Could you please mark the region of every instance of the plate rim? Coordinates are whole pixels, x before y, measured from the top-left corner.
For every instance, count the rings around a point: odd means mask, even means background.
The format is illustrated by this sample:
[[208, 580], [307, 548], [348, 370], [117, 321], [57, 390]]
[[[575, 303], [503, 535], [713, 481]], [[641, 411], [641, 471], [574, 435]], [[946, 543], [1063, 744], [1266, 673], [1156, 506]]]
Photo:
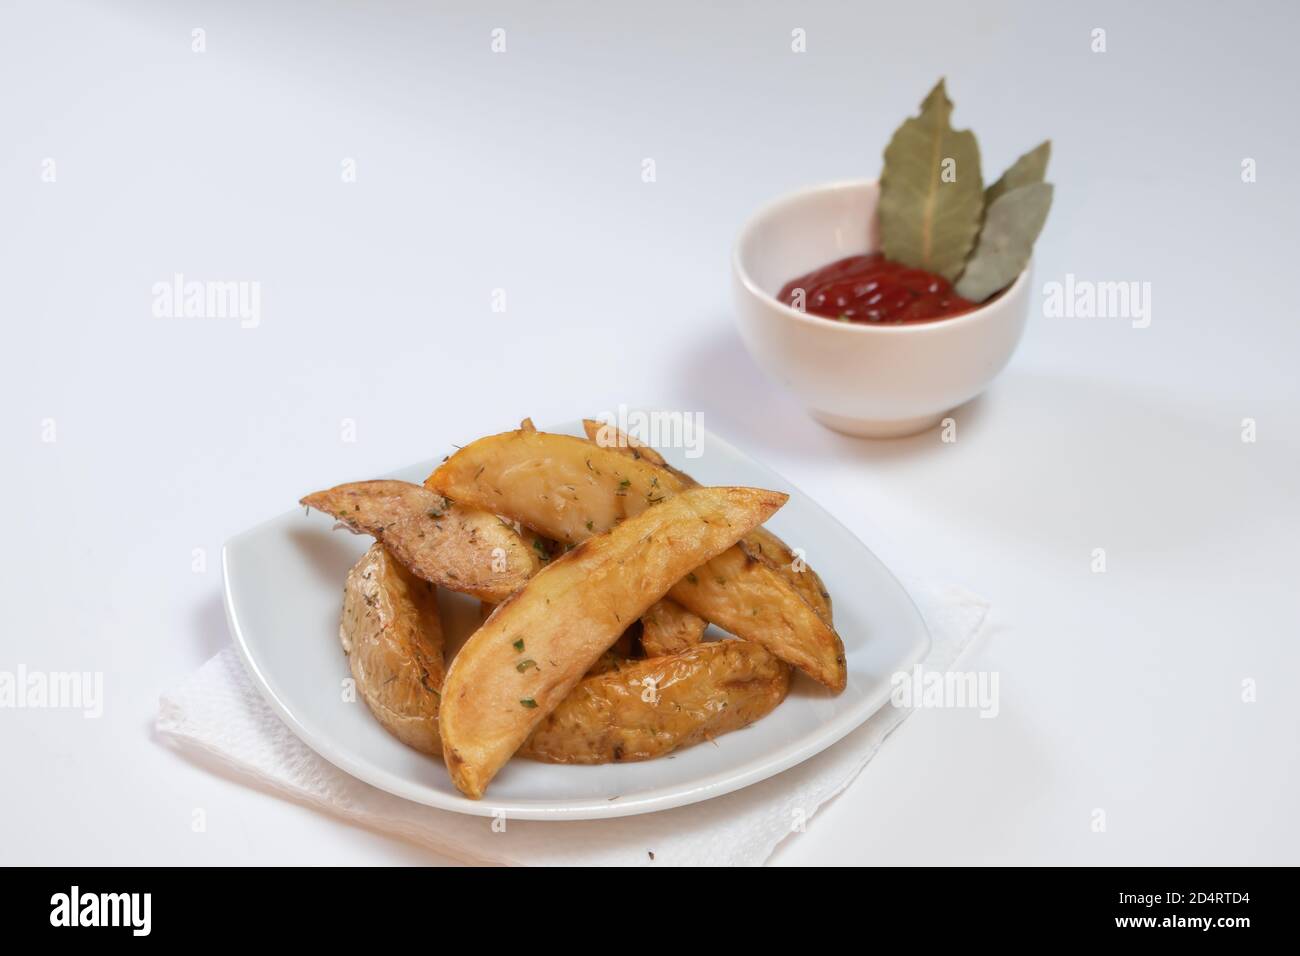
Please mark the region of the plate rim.
[[[870, 719], [887, 702], [891, 691], [887, 682], [823, 728], [813, 739], [790, 745], [754, 762], [743, 771], [723, 770], [702, 777], [693, 784], [668, 786], [636, 797], [526, 802], [516, 800], [492, 801], [490, 796], [476, 801], [459, 794], [443, 794], [373, 764], [364, 764], [305, 727], [275, 691], [272, 683], [259, 667], [240, 621], [231, 581], [231, 547], [260, 530], [295, 513], [292, 508], [229, 537], [222, 547], [223, 600], [228, 624], [243, 665], [263, 698], [302, 743], [334, 766], [365, 783], [406, 800], [443, 810], [484, 818], [500, 814], [515, 820], [574, 820], [607, 819], [667, 810], [722, 796], [770, 778], [828, 749]], [[702, 428], [704, 442], [717, 442], [746, 463], [780, 480], [788, 491], [796, 493], [857, 542], [902, 597], [919, 627], [921, 639], [896, 669], [910, 672], [930, 651], [934, 639], [911, 594], [894, 573], [858, 536], [812, 497], [759, 460], [706, 429]], [[582, 424], [580, 419], [543, 429], [559, 431]]]

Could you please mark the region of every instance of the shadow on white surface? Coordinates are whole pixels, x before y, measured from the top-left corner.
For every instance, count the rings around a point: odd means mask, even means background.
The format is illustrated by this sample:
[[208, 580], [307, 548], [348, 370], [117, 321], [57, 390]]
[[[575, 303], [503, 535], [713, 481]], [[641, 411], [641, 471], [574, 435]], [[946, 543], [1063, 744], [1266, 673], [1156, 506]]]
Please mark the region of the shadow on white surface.
[[862, 464], [878, 479], [904, 473], [914, 498], [931, 501], [946, 514], [959, 513], [965, 529], [1032, 542], [1090, 536], [1098, 542], [1130, 542], [1148, 553], [1203, 542], [1239, 527], [1242, 516], [1226, 504], [1235, 497], [1267, 493], [1267, 485], [1299, 463], [1273, 458], [1290, 453], [1285, 445], [1241, 441], [1242, 408], [1217, 409], [1180, 402], [1159, 392], [1097, 379], [1037, 373], [1010, 367], [985, 394], [955, 410], [956, 441], [945, 443], [938, 428], [897, 440], [869, 440], [838, 435], [811, 421], [797, 402], [756, 368], [733, 329], [727, 328], [682, 356], [682, 394], [704, 413], [718, 432], [761, 454]]

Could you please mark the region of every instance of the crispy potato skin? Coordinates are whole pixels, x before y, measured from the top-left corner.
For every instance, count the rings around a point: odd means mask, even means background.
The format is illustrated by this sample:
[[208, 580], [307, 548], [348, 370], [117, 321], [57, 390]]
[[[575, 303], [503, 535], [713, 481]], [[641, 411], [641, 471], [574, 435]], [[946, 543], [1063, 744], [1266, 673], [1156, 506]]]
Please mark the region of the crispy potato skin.
[[[819, 576], [789, 548], [783, 540], [765, 528], [759, 527], [742, 539], [742, 544], [785, 578], [814, 610], [829, 624], [834, 624], [830, 595]], [[657, 451], [610, 424], [590, 419], [583, 419], [584, 430], [590, 440], [600, 445], [665, 468], [688, 486], [697, 486], [698, 482], [689, 475], [669, 465]]]
[[443, 638], [434, 585], [411, 574], [380, 544], [375, 543], [347, 574], [339, 635], [360, 695], [379, 722], [400, 741], [428, 755], [441, 755], [438, 715], [441, 689], [444, 681]]
[[729, 640], [707, 643], [673, 656], [631, 662], [616, 670], [583, 679], [533, 733], [516, 755], [549, 763], [586, 764], [648, 760], [746, 726], [771, 712], [786, 696], [790, 681], [790, 668], [759, 645], [750, 642]]
[[836, 632], [774, 571], [742, 544], [727, 551], [679, 581], [669, 592], [671, 598], [694, 612], [735, 633], [736, 629], [720, 622], [734, 622], [744, 631], [737, 636], [757, 641], [787, 662], [804, 671], [838, 693], [843, 690], [846, 680], [843, 646]]
[[768, 518], [787, 499], [782, 493], [744, 488], [713, 488], [688, 490], [590, 540], [549, 564], [496, 611], [462, 648], [447, 673], [440, 716], [444, 756], [454, 783], [468, 797], [480, 799], [488, 783], [539, 723], [553, 711], [626, 628], [686, 572], [731, 546], [739, 537]]
[[642, 646], [647, 657], [660, 657], [685, 651], [701, 643], [707, 624], [705, 620], [669, 598], [664, 598], [652, 605], [642, 617]]
[[492, 602], [501, 602], [526, 581], [539, 567], [538, 555], [521, 541], [519, 536], [492, 513], [450, 502], [421, 486], [402, 481], [378, 480], [345, 484], [304, 497], [299, 503], [329, 514], [353, 530], [374, 536], [405, 566], [421, 579]]
[[[687, 489], [684, 479], [653, 464], [573, 436], [517, 431], [482, 438], [457, 451], [425, 481], [427, 486], [455, 500], [503, 514], [554, 539], [571, 543], [583, 541]], [[842, 642], [830, 623], [815, 611], [792, 585], [752, 550], [740, 546], [699, 567], [672, 589], [669, 596], [692, 612], [743, 639], [757, 642], [836, 692], [843, 691], [847, 676]]]
[[757, 528], [741, 542], [744, 548], [757, 556], [784, 578], [828, 625], [833, 625], [832, 598], [819, 575], [804, 561], [797, 556], [781, 538], [764, 528]]

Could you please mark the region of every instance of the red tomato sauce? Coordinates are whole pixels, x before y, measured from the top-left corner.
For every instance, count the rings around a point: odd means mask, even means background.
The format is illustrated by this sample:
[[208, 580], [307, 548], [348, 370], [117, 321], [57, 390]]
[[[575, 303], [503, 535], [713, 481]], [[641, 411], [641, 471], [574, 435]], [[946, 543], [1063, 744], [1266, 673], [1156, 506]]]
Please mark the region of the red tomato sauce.
[[943, 277], [888, 260], [880, 253], [846, 257], [791, 281], [780, 290], [778, 300], [799, 309], [796, 296], [799, 289], [803, 292], [803, 312], [830, 319], [865, 324], [902, 324], [926, 322], [952, 317], [977, 308], [979, 304], [960, 297]]

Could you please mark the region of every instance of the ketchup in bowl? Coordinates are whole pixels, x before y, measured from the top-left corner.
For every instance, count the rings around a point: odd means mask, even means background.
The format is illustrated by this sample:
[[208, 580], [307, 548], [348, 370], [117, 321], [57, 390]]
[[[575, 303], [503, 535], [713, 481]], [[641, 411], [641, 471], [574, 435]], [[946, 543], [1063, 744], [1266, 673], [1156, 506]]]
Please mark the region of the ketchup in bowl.
[[927, 322], [956, 316], [976, 308], [979, 304], [960, 297], [943, 277], [888, 260], [880, 253], [846, 257], [791, 281], [782, 288], [778, 296], [781, 303], [799, 308], [795, 301], [798, 290], [803, 290], [803, 312], [830, 319], [865, 324], [903, 324]]

